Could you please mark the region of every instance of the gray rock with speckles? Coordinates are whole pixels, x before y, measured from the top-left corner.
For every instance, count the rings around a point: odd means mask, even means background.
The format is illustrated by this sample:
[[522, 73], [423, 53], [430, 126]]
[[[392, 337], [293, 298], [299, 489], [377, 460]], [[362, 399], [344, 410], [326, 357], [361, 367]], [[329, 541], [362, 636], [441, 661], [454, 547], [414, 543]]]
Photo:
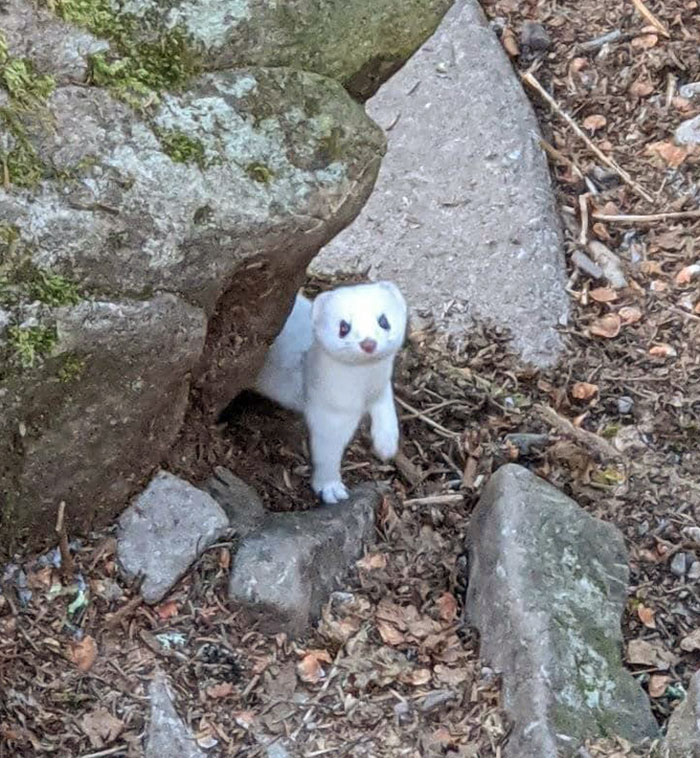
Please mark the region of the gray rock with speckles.
[[689, 145], [700, 144], [700, 116], [695, 117], [684, 121], [676, 128], [674, 135], [676, 142], [681, 145]]
[[620, 621], [625, 602], [629, 571], [623, 537], [615, 527], [593, 518], [561, 492], [519, 465], [509, 464], [499, 469], [489, 481], [479, 501], [468, 530], [469, 568], [466, 615], [481, 634], [481, 656], [503, 676], [503, 704], [514, 725], [504, 755], [510, 758], [539, 758], [556, 755], [573, 756], [586, 739], [617, 735], [637, 744], [659, 735], [646, 695], [621, 662], [622, 639]]
[[167, 679], [162, 673], [158, 673], [149, 688], [150, 706], [150, 720], [144, 758], [203, 758], [206, 754], [198, 748], [194, 735], [177, 713]]
[[494, 32], [490, 29], [476, 0], [458, 0], [443, 20], [437, 32], [367, 104], [368, 113], [387, 131], [388, 148], [374, 192], [357, 220], [323, 249], [311, 267], [322, 272], [369, 270], [371, 278], [396, 280], [410, 303], [435, 315], [438, 326], [462, 338], [472, 317], [490, 320], [512, 331], [514, 348], [527, 360], [539, 365], [555, 363], [562, 346], [556, 327], [566, 320], [568, 308], [561, 230], [545, 154], [539, 144], [539, 127], [529, 102]]
[[[165, 93], [143, 112], [137, 112], [102, 88], [73, 85], [62, 78], [40, 109], [18, 109], [18, 119], [43, 175], [34, 187], [15, 187], [25, 177], [9, 162], [10, 188], [0, 187], [0, 302], [9, 325], [0, 338], [0, 551], [9, 550], [18, 538], [37, 544], [52, 538], [57, 504], [66, 500], [69, 533], [77, 534], [106, 521], [121, 510], [138, 485], [165, 457], [181, 427], [190, 392], [196, 390], [199, 406], [217, 414], [240, 389], [251, 384], [304, 276], [310, 258], [356, 215], [372, 189], [385, 143], [381, 132], [337, 81], [315, 74], [281, 68], [252, 68], [201, 75], [184, 91]], [[45, 43], [74, 48], [83, 33], [58, 24], [64, 36], [51, 32]], [[25, 8], [22, 0], [11, 1], [14, 52], [25, 26], [13, 13]], [[0, 126], [0, 151], [17, 149], [17, 137]]]
[[230, 600], [243, 607], [252, 619], [258, 621], [261, 629], [269, 633], [285, 632], [292, 636], [302, 635], [319, 616], [321, 609], [331, 592], [338, 588], [347, 571], [361, 555], [364, 546], [374, 539], [374, 512], [381, 496], [373, 485], [356, 488], [349, 500], [335, 506], [321, 506], [305, 512], [269, 514], [262, 526], [243, 539], [232, 564], [229, 591]]
[[163, 471], [158, 473], [120, 518], [117, 542], [117, 556], [120, 567], [128, 580], [143, 576], [140, 592], [146, 603], [153, 604], [162, 600], [202, 552], [226, 531], [230, 523], [224, 511], [210, 495], [168, 472]]

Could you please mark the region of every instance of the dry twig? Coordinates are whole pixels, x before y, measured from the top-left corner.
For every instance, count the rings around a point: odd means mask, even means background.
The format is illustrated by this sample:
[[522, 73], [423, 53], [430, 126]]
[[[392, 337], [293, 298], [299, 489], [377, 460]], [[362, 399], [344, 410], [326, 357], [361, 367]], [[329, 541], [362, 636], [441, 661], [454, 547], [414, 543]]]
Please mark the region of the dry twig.
[[632, 0], [635, 7], [640, 14], [646, 21], [657, 29], [660, 34], [666, 38], [671, 38], [669, 33], [661, 21], [657, 19], [654, 15], [645, 5], [641, 0]]
[[575, 426], [567, 419], [561, 416], [551, 407], [539, 404], [534, 407], [535, 412], [545, 421], [562, 434], [569, 437], [582, 444], [602, 459], [622, 459], [623, 455], [604, 439], [593, 433]]
[[650, 203], [654, 202], [653, 197], [631, 177], [629, 173], [621, 167], [612, 159], [605, 155], [590, 139], [571, 116], [562, 109], [556, 101], [542, 86], [532, 72], [529, 71], [521, 75], [523, 81], [536, 91], [565, 122], [569, 125], [579, 138], [583, 140], [587, 146], [603, 164], [610, 168], [640, 196]]
[[73, 575], [74, 567], [73, 560], [70, 552], [65, 524], [65, 510], [66, 504], [62, 500], [59, 505], [57, 520], [55, 530], [59, 538], [59, 548], [61, 559], [60, 573], [63, 580], [67, 583], [71, 581]]
[[613, 215], [596, 212], [591, 213], [593, 219], [605, 222], [614, 223], [653, 223], [668, 220], [695, 219], [700, 218], [700, 209], [695, 210], [672, 212], [664, 212], [653, 214], [617, 215]]

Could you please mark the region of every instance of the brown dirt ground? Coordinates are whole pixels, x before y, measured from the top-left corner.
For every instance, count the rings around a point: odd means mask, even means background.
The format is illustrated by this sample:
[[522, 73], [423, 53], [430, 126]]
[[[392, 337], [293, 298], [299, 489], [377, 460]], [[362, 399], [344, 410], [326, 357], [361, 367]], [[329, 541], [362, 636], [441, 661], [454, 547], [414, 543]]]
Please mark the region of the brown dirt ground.
[[[518, 460], [563, 489], [593, 514], [616, 524], [627, 537], [632, 573], [623, 628], [627, 644], [644, 639], [652, 647], [627, 649], [629, 664], [650, 693], [658, 720], [664, 723], [700, 662], [700, 652], [689, 636], [700, 620], [700, 589], [670, 572], [671, 559], [680, 552], [700, 560], [700, 545], [686, 529], [700, 526], [699, 442], [700, 438], [700, 277], [685, 283], [681, 270], [698, 260], [699, 218], [628, 221], [593, 217], [683, 211], [697, 207], [700, 153], [672, 147], [673, 127], [700, 111], [700, 106], [677, 96], [681, 84], [700, 80], [700, 14], [695, 0], [650, 0], [648, 7], [671, 36], [651, 31], [632, 3], [610, 0], [577, 2], [486, 0], [485, 8], [513, 53], [525, 20], [543, 22], [554, 44], [546, 51], [519, 50], [512, 58], [517, 71], [529, 70], [602, 151], [630, 173], [634, 188], [606, 169], [568, 125], [530, 90], [549, 147], [555, 186], [565, 222], [572, 318], [565, 331], [569, 355], [556, 370], [533, 373], [508, 354], [506, 335], [481, 324], [459, 351], [432, 333], [429, 324], [418, 320], [398, 368], [397, 395], [402, 402], [403, 457], [396, 466], [380, 466], [368, 453], [365, 435], [360, 435], [345, 459], [348, 481], [388, 480], [394, 493], [385, 499], [377, 524], [378, 541], [328, 607], [317, 632], [297, 644], [245, 628], [225, 600], [229, 542], [210, 549], [162, 606], [143, 607], [116, 575], [113, 538], [108, 530], [74, 546], [78, 581], [64, 581], [47, 558], [21, 558], [29, 587], [18, 593], [16, 579], [6, 572], [0, 602], [0, 756], [137, 756], [145, 722], [147, 685], [158, 666], [175, 681], [180, 711], [210, 755], [258, 757], [272, 739], [294, 737], [294, 756], [499, 756], [508, 726], [499, 707], [498, 682], [478, 658], [476, 638], [459, 623], [464, 585], [463, 535], [483, 481], [501, 462]], [[169, 466], [199, 482], [217, 465], [226, 465], [257, 488], [272, 509], [309, 508], [307, 453], [299, 420], [263, 402], [244, 400], [231, 407], [226, 428], [206, 429], [193, 420]], [[630, 286], [615, 291], [579, 272], [571, 259], [583, 236], [605, 243], [617, 256]], [[547, 441], [523, 456], [506, 434], [541, 433]], [[601, 50], [585, 51], [580, 45], [618, 28], [622, 39]], [[462, 694], [431, 712], [425, 695], [446, 688]], [[626, 745], [589, 746], [589, 756], [633, 755]], [[461, 493], [462, 501], [424, 505], [415, 499]], [[620, 413], [619, 398], [632, 398], [630, 412]], [[585, 195], [588, 223], [580, 214], [580, 196]], [[640, 185], [654, 200], [639, 197]]]

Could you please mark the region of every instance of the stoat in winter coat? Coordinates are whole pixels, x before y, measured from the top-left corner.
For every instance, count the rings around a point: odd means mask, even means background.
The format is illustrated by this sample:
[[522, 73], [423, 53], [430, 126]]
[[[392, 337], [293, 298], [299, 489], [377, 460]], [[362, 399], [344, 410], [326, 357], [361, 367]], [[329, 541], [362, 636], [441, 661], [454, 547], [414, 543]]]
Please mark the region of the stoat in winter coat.
[[255, 386], [256, 391], [287, 408], [303, 413], [309, 430], [313, 472], [312, 487], [325, 503], [334, 503], [348, 498], [348, 492], [341, 479], [340, 467], [343, 454], [364, 415], [370, 414], [373, 449], [380, 459], [387, 460], [395, 456], [398, 450], [399, 428], [392, 390], [392, 374], [394, 359], [404, 340], [407, 318], [407, 306], [398, 288], [391, 281], [342, 287], [320, 294], [312, 301], [299, 294], [282, 331], [271, 346]]

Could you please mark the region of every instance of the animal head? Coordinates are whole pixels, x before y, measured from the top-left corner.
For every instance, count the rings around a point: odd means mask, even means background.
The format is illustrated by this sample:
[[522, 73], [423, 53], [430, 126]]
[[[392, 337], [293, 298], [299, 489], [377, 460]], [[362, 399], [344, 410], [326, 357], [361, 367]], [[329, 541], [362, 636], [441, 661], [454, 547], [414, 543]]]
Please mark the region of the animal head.
[[376, 283], [342, 287], [319, 295], [314, 299], [312, 314], [314, 336], [324, 350], [336, 359], [345, 363], [359, 364], [373, 362], [394, 354], [400, 349], [405, 336], [407, 316], [406, 302], [397, 287], [391, 282], [382, 281]]

